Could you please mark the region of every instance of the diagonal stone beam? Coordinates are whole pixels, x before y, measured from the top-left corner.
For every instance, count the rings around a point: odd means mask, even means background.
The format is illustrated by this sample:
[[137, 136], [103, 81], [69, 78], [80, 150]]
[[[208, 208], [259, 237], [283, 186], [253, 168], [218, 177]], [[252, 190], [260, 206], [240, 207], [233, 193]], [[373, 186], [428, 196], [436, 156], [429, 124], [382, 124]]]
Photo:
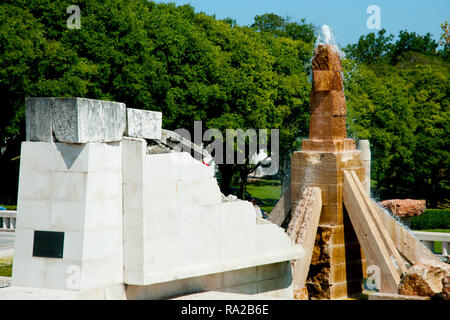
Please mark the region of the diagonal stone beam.
[[381, 292], [390, 293], [398, 293], [398, 286], [400, 282], [400, 277], [394, 265], [384, 241], [373, 217], [377, 213], [365, 202], [363, 198], [365, 194], [361, 192], [362, 186], [358, 188], [358, 184], [361, 184], [358, 178], [354, 172], [344, 171], [344, 184], [343, 195], [344, 203], [357, 236], [358, 240], [369, 263], [378, 267], [380, 271], [380, 281], [379, 288]]
[[308, 274], [315, 242], [316, 235], [322, 207], [322, 198], [320, 188], [315, 187], [310, 189], [309, 187], [304, 190], [302, 197], [296, 206], [292, 213], [292, 218], [286, 231], [289, 237], [297, 244], [302, 245], [306, 255], [301, 259], [292, 261], [293, 276], [294, 296], [297, 299], [307, 299], [308, 296], [305, 284]]

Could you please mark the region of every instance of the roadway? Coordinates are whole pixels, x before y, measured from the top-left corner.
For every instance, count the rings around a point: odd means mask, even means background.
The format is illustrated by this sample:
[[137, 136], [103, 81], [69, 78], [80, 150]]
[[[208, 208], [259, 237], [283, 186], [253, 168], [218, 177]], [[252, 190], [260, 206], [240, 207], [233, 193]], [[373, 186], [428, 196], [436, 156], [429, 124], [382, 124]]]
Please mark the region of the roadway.
[[1, 252], [4, 251], [9, 250], [14, 248], [15, 232], [10, 232], [0, 231], [0, 254], [1, 256]]

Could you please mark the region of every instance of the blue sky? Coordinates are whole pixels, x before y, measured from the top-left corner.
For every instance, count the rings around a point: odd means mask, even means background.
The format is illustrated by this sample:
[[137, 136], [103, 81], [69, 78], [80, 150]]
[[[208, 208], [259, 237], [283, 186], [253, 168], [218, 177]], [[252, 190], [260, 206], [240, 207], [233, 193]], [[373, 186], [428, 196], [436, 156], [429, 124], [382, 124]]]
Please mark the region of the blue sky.
[[381, 27], [386, 29], [390, 33], [397, 35], [400, 30], [413, 31], [422, 35], [430, 32], [437, 41], [441, 33], [440, 24], [446, 20], [450, 20], [450, 0], [322, 0], [318, 1], [310, 0], [176, 0], [168, 1], [156, 0], [156, 2], [174, 2], [180, 5], [189, 3], [199, 12], [204, 12], [211, 15], [215, 14], [218, 19], [230, 17], [236, 19], [237, 23], [241, 25], [251, 24], [255, 15], [272, 12], [282, 16], [290, 15], [295, 21], [303, 18], [316, 25], [328, 24], [332, 27], [338, 44], [343, 45], [357, 42], [360, 36], [378, 30], [369, 30], [365, 24], [369, 16], [366, 12], [367, 6], [376, 5], [381, 9]]

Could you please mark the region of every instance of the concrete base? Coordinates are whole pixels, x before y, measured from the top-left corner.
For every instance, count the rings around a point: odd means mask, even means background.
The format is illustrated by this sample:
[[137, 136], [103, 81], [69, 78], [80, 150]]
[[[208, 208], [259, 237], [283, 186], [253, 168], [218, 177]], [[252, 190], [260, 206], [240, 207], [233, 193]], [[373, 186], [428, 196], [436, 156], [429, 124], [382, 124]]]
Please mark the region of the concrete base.
[[212, 291], [228, 293], [249, 295], [251, 297], [260, 297], [289, 299], [293, 299], [292, 275], [289, 261], [280, 263], [272, 264], [237, 270], [178, 280], [146, 286], [126, 285], [126, 298], [134, 300], [162, 299], [166, 299], [188, 294]]
[[[96, 289], [77, 291], [49, 289], [42, 289], [26, 287], [10, 287], [0, 289], [0, 300], [88, 300], [125, 300], [158, 300], [179, 297], [178, 299], [190, 299], [189, 294], [194, 299], [222, 299], [226, 298], [233, 299], [293, 299], [292, 276], [289, 262], [278, 263], [196, 277], [183, 279], [146, 286], [128, 285], [115, 285]], [[208, 295], [209, 291], [215, 291], [215, 294]]]
[[186, 295], [170, 299], [171, 300], [291, 300], [287, 298], [280, 298], [264, 296], [260, 296], [250, 295], [235, 293], [224, 292], [214, 291], [210, 291], [206, 292], [198, 293]]
[[[15, 234], [12, 285], [16, 287], [27, 287], [63, 290], [89, 290], [123, 283], [122, 163], [122, 150], [121, 143], [98, 143], [76, 144], [41, 142], [23, 142], [21, 151], [18, 200], [17, 228]], [[37, 231], [58, 232], [63, 234], [63, 247], [60, 257], [47, 257], [35, 255], [35, 237]]]
[[125, 289], [123, 284], [111, 286], [81, 291], [75, 291], [51, 289], [24, 287], [9, 287], [0, 289], [0, 300], [121, 300], [125, 299]]

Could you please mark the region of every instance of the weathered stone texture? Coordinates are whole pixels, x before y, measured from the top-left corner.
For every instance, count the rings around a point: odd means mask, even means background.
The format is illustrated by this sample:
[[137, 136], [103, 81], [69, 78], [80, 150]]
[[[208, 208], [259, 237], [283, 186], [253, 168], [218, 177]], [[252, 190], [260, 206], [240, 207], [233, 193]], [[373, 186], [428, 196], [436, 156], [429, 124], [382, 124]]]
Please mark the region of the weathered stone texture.
[[345, 116], [332, 116], [320, 115], [312, 114], [310, 121], [311, 125], [310, 126], [309, 135], [311, 139], [335, 140], [338, 139], [345, 139], [347, 135], [345, 121]]
[[354, 150], [343, 152], [318, 152], [306, 151], [294, 152], [291, 164], [291, 201], [293, 208], [306, 187], [319, 187], [322, 191], [322, 201], [323, 203], [320, 221], [320, 225], [341, 225], [343, 222], [343, 204], [342, 206], [343, 174], [344, 170], [354, 170], [361, 181], [365, 182], [365, 173], [360, 151]]
[[392, 200], [386, 200], [378, 203], [380, 205], [388, 210], [395, 215], [402, 217], [407, 217], [418, 216], [422, 214], [426, 209], [426, 205], [425, 200], [401, 199], [396, 199]]
[[312, 64], [312, 70], [323, 70], [342, 71], [342, 67], [339, 55], [338, 53], [332, 45], [318, 45], [315, 50], [314, 54], [314, 58]]
[[324, 115], [328, 116], [339, 115], [346, 115], [346, 102], [344, 92], [341, 90], [333, 90], [331, 91], [311, 91], [310, 95], [311, 103], [311, 112], [315, 115]]
[[315, 245], [313, 251], [310, 268], [307, 281], [307, 285], [309, 296], [318, 299], [330, 299], [330, 291], [329, 293], [330, 283], [330, 243], [332, 232], [332, 228], [327, 228], [319, 227], [316, 237]]
[[116, 102], [105, 101], [80, 98], [26, 98], [26, 129], [27, 141], [34, 141], [49, 142], [53, 141], [52, 133], [57, 142], [72, 143], [105, 142], [115, 142], [121, 140], [125, 129], [126, 121], [126, 109], [125, 104]]
[[359, 244], [353, 239], [349, 239], [349, 228], [341, 226], [336, 227], [326, 226], [319, 226], [319, 228], [313, 253], [310, 271], [308, 275], [307, 284], [310, 299], [337, 299], [361, 293], [361, 280], [364, 275], [365, 261], [361, 257]]
[[330, 140], [316, 139], [306, 139], [302, 141], [302, 151], [313, 151], [332, 152], [336, 152], [356, 150], [354, 149], [356, 148], [355, 141], [352, 139]]
[[330, 45], [319, 45], [316, 49], [313, 61], [311, 103], [311, 114], [309, 130], [309, 139], [303, 140], [302, 151], [323, 151], [336, 152], [355, 149], [355, 143], [351, 139], [347, 139], [346, 120], [346, 103], [343, 88], [342, 69], [338, 52]]
[[51, 99], [39, 98], [27, 98], [26, 101], [26, 140], [29, 141], [52, 142], [52, 125], [51, 104]]
[[308, 291], [306, 287], [305, 287], [298, 289], [294, 289], [294, 299], [297, 300], [308, 300], [309, 298]]
[[318, 71], [313, 71], [313, 91], [324, 91], [339, 90], [343, 90], [343, 83], [340, 71], [316, 70]]
[[307, 286], [310, 299], [337, 299], [361, 292], [361, 281], [365, 273], [366, 263], [354, 231], [343, 206], [343, 176], [345, 170], [354, 170], [360, 179], [364, 180], [365, 172], [360, 151], [356, 151], [355, 140], [347, 138], [346, 123], [346, 103], [343, 89], [342, 68], [339, 55], [332, 45], [319, 45], [315, 50], [312, 68], [311, 116], [310, 120], [309, 139], [302, 140], [302, 151], [293, 153], [291, 167], [291, 201], [293, 208], [306, 187], [319, 187], [322, 191], [322, 207], [318, 231], [307, 282]]
[[160, 139], [162, 130], [162, 113], [158, 112], [143, 110], [128, 108], [127, 111], [127, 123], [126, 130], [125, 134], [130, 137], [150, 139]]
[[292, 217], [286, 231], [289, 237], [297, 244], [301, 245], [305, 251], [305, 256], [301, 259], [292, 261], [293, 277], [293, 286], [295, 290], [304, 288], [308, 273], [311, 261], [312, 253], [314, 249], [315, 242], [322, 204], [321, 191], [319, 188], [306, 188], [301, 199], [293, 209]]
[[448, 283], [450, 275], [450, 265], [443, 263], [437, 263], [433, 261], [423, 261], [425, 262], [420, 262], [414, 265], [402, 276], [399, 288], [399, 293], [403, 295], [416, 296], [425, 296], [432, 297], [439, 296], [445, 299], [449, 299], [448, 293], [449, 293]]
[[450, 274], [448, 273], [446, 277], [443, 277], [442, 282], [443, 287], [442, 294], [442, 298], [445, 300], [450, 300]]

